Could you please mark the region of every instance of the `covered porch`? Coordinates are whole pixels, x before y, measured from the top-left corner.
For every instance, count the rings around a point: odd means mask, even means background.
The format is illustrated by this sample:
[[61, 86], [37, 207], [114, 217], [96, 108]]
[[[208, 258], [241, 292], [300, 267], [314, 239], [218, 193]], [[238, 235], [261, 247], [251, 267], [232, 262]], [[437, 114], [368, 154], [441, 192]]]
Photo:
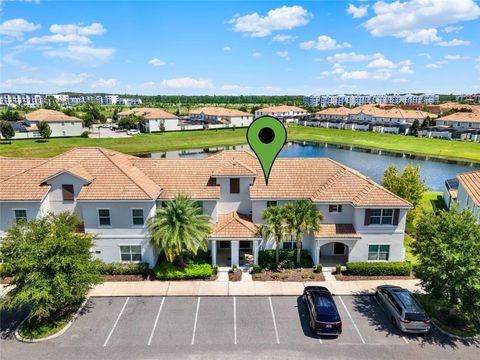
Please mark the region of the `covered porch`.
[[333, 268], [338, 264], [345, 266], [349, 259], [349, 255], [356, 242], [361, 239], [360, 235], [356, 233], [354, 226], [351, 224], [321, 224], [321, 227], [319, 231], [315, 233], [315, 245], [312, 256], [315, 265], [320, 264], [328, 268]]

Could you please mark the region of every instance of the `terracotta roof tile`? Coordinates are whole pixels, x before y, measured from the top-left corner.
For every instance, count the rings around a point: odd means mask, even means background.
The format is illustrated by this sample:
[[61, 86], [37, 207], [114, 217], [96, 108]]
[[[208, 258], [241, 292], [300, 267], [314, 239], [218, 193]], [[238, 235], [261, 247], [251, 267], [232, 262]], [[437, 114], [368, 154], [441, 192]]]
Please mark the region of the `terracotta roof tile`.
[[447, 116], [442, 117], [436, 120], [447, 121], [467, 122], [476, 123], [480, 123], [480, 112], [477, 112], [473, 111], [471, 112], [459, 112], [451, 114]]
[[237, 212], [231, 212], [231, 213], [224, 215], [219, 216], [219, 220], [214, 226], [214, 230], [210, 236], [210, 237], [215, 238], [252, 238], [259, 237], [258, 232], [258, 226], [251, 222], [251, 218], [245, 215], [238, 214]]
[[465, 189], [470, 198], [473, 200], [476, 206], [480, 206], [480, 171], [476, 171], [474, 172], [464, 173], [457, 175], [459, 181]]
[[234, 159], [234, 160], [228, 162], [224, 165], [219, 168], [214, 170], [211, 176], [257, 176], [258, 172], [245, 165], [239, 161]]
[[53, 122], [74, 121], [83, 121], [76, 117], [67, 115], [62, 112], [53, 110], [43, 109], [38, 109], [38, 110], [28, 113], [25, 116], [26, 119], [30, 121], [42, 121]]
[[177, 119], [178, 117], [161, 109], [155, 108], [132, 108], [134, 109], [125, 110], [119, 113], [118, 114], [118, 115], [123, 116], [127, 116], [131, 114], [144, 117], [146, 119]]
[[230, 117], [247, 116], [252, 116], [252, 114], [238, 110], [234, 109], [229, 109], [221, 107], [204, 107], [192, 110], [191, 111], [190, 109], [189, 114], [199, 114], [204, 113], [205, 115], [220, 116]]
[[315, 238], [361, 238], [360, 234], [357, 234], [353, 225], [351, 224], [321, 224], [320, 230], [314, 233]]
[[297, 112], [306, 112], [308, 111], [304, 109], [296, 106], [281, 105], [279, 106], [274, 106], [263, 108], [255, 111], [260, 112], [288, 112], [292, 111]]

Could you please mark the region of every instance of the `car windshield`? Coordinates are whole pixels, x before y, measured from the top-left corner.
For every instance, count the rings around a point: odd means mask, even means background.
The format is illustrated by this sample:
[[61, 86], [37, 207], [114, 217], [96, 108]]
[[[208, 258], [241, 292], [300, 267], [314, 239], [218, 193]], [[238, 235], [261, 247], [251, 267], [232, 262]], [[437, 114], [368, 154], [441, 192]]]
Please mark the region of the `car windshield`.
[[396, 290], [395, 293], [398, 299], [404, 307], [405, 311], [405, 319], [413, 321], [422, 321], [427, 319], [425, 312], [415, 299], [408, 291], [404, 290]]
[[316, 293], [314, 296], [315, 306], [317, 314], [317, 320], [324, 322], [335, 322], [339, 321], [338, 314], [334, 303], [332, 298], [326, 294]]

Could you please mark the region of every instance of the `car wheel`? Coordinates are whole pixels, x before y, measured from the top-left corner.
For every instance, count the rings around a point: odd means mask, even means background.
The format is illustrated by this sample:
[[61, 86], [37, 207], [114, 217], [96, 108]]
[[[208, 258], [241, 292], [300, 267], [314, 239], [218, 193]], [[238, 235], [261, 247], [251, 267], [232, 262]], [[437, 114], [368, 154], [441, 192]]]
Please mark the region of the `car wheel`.
[[398, 328], [397, 323], [395, 317], [392, 316], [391, 320], [392, 322], [392, 324], [394, 328]]

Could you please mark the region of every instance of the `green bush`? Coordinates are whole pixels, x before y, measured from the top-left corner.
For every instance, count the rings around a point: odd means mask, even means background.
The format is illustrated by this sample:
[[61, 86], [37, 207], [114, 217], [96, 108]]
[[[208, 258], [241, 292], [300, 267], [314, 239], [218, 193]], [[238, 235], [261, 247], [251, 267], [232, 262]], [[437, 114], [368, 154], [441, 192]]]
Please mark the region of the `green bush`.
[[218, 265], [214, 265], [213, 268], [213, 274], [216, 275], [217, 274], [219, 269]]
[[409, 276], [411, 272], [412, 268], [411, 263], [407, 262], [348, 262], [347, 265], [347, 271], [348, 275], [365, 276]]
[[212, 268], [209, 264], [205, 263], [201, 264], [193, 264], [195, 263], [186, 264], [186, 266], [183, 270], [176, 267], [174, 264], [165, 261], [158, 264], [154, 267], [153, 271], [157, 279], [162, 280], [176, 280], [199, 279], [207, 279], [211, 277], [213, 273]]
[[259, 265], [255, 264], [252, 266], [251, 273], [253, 273], [251, 274], [260, 273], [262, 269], [261, 268]]
[[103, 275], [147, 275], [149, 271], [149, 267], [147, 263], [106, 263], [100, 260], [96, 260], [95, 262], [99, 272]]
[[336, 274], [339, 274], [340, 276], [341, 272], [341, 268], [342, 268], [340, 264], [336, 264]]
[[83, 131], [80, 136], [80, 137], [84, 138], [88, 138], [89, 136], [89, 132], [87, 131]]
[[[313, 262], [307, 250], [301, 250], [301, 259], [300, 264], [295, 264], [296, 256], [296, 250], [289, 250], [281, 249], [280, 252], [280, 263], [287, 261], [287, 265], [291, 261], [294, 265], [292, 268], [296, 267], [309, 268], [313, 267]], [[276, 270], [277, 266], [275, 260], [275, 249], [265, 250], [259, 251], [259, 264], [261, 268], [266, 268]]]
[[316, 267], [316, 269], [315, 269], [317, 273], [321, 273], [323, 268], [321, 264], [317, 264]]

